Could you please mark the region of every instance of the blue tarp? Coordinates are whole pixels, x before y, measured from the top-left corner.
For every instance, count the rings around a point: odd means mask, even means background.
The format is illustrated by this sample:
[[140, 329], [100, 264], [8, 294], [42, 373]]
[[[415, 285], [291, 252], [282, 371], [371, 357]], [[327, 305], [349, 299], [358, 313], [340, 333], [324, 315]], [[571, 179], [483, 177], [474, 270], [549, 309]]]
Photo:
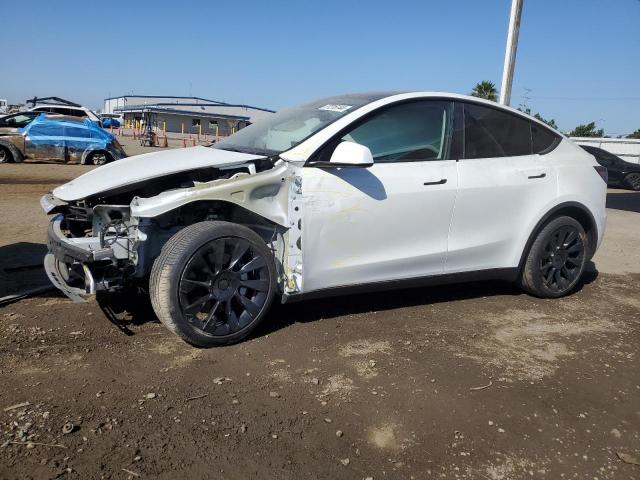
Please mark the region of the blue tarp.
[[113, 135], [105, 131], [95, 123], [88, 119], [68, 120], [59, 120], [50, 118], [45, 114], [41, 114], [28, 125], [18, 130], [21, 133], [29, 137], [29, 141], [35, 146], [42, 146], [47, 145], [73, 148], [77, 150], [96, 149], [106, 149], [109, 143], [113, 142]]
[[111, 128], [111, 127], [115, 128], [119, 128], [121, 125], [119, 121], [117, 119], [109, 117], [104, 117], [106, 118], [102, 118], [102, 122], [103, 128]]

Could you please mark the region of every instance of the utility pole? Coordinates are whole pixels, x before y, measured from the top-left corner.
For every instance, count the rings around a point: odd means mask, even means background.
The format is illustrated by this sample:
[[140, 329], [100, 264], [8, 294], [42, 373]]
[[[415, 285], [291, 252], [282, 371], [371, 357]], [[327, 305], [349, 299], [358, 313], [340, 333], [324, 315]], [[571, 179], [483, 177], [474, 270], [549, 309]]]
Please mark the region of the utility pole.
[[509, 27], [505, 55], [500, 97], [499, 102], [504, 105], [510, 105], [512, 84], [514, 71], [519, 32], [522, 10], [523, 0], [512, 0]]

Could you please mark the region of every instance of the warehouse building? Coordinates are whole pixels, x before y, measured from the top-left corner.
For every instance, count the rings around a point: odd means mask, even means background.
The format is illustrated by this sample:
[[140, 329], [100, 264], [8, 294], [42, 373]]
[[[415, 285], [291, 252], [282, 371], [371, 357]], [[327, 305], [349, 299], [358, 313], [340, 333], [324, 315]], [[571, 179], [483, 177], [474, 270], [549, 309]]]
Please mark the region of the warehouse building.
[[170, 133], [185, 133], [226, 136], [258, 120], [275, 113], [271, 110], [245, 105], [230, 104], [223, 102], [196, 97], [152, 96], [131, 95], [109, 98], [105, 99], [103, 113], [110, 114], [121, 114], [126, 124], [132, 124], [138, 121], [150, 121], [154, 127]]

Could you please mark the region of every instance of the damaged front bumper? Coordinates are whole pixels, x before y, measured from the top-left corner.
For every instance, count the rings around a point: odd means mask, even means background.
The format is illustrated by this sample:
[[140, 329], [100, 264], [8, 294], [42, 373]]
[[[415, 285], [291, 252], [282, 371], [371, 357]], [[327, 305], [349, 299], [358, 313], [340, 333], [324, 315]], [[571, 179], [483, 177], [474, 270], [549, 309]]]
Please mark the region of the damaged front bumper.
[[50, 222], [48, 230], [48, 247], [49, 253], [45, 256], [44, 265], [45, 270], [52, 284], [64, 293], [75, 302], [83, 302], [86, 296], [92, 295], [101, 290], [111, 290], [121, 284], [123, 279], [119, 268], [113, 268], [122, 257], [128, 257], [129, 245], [124, 243], [129, 239], [118, 239], [109, 246], [103, 246], [100, 237], [82, 237], [78, 238], [68, 237], [63, 230], [64, 214], [57, 214]]

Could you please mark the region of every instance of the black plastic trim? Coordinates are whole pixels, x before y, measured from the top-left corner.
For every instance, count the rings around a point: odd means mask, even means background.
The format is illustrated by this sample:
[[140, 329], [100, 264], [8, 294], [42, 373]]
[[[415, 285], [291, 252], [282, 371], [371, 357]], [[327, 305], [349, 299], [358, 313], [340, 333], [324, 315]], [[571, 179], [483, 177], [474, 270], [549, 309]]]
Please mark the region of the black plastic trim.
[[373, 292], [385, 290], [392, 290], [470, 282], [474, 282], [484, 280], [502, 280], [510, 282], [514, 282], [518, 277], [518, 268], [504, 268], [500, 269], [490, 269], [477, 271], [435, 275], [415, 278], [386, 281], [354, 285], [334, 287], [316, 290], [306, 293], [302, 293], [282, 296], [282, 303], [290, 303], [303, 300], [363, 293]]

